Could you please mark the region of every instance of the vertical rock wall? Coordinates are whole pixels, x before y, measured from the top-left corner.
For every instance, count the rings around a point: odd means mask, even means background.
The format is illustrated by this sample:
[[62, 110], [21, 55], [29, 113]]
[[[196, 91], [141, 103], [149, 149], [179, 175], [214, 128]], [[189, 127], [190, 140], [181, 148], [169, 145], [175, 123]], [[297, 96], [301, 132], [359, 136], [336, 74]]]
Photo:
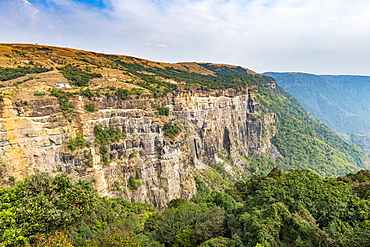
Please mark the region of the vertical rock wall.
[[[50, 97], [41, 98], [24, 104], [12, 102], [11, 98], [5, 98], [0, 107], [0, 158], [2, 183], [10, 185], [12, 182], [6, 179], [12, 176], [19, 180], [38, 171], [48, 171], [52, 173], [65, 172], [75, 179], [83, 178], [91, 181], [101, 196], [121, 197], [131, 200], [152, 203], [160, 208], [169, 200], [180, 197], [189, 199], [197, 192], [193, 175], [196, 170], [201, 170], [214, 163], [219, 162], [228, 157], [240, 170], [248, 172], [248, 164], [237, 158], [241, 156], [255, 156], [275, 150], [272, 146], [270, 140], [277, 131], [275, 126], [276, 114], [267, 114], [260, 116], [259, 111], [260, 107], [254, 95], [244, 88], [244, 92], [234, 90], [200, 91], [176, 91], [164, 98], [156, 99], [151, 96], [132, 97], [126, 100], [121, 100], [114, 96], [87, 99], [81, 96], [73, 96], [69, 101], [75, 105], [75, 111], [70, 122], [63, 117], [57, 99]], [[110, 163], [103, 164], [98, 145], [95, 143], [94, 128], [97, 124], [105, 128], [113, 127], [124, 130], [127, 134], [125, 139], [108, 145]], [[89, 147], [72, 151], [67, 148], [68, 138], [74, 138], [78, 133], [93, 145]], [[181, 134], [172, 139], [163, 135], [163, 127], [165, 122], [177, 122], [182, 128]], [[158, 116], [154, 107], [162, 104], [170, 109], [170, 116]], [[93, 102], [98, 111], [86, 112], [83, 106]], [[129, 181], [140, 181], [138, 186], [133, 186]]]

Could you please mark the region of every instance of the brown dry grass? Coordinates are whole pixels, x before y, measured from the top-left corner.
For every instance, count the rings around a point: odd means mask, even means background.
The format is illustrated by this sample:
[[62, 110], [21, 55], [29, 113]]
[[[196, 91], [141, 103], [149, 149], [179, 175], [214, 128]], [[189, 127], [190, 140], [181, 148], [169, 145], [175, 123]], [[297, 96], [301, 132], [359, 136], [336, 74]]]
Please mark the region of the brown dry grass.
[[[137, 80], [134, 76], [125, 73], [121, 70], [115, 68], [116, 64], [110, 59], [119, 60], [126, 63], [134, 63], [146, 67], [155, 67], [163, 69], [167, 67], [171, 67], [175, 69], [207, 75], [214, 75], [214, 72], [206, 69], [199, 64], [194, 62], [168, 63], [161, 63], [133, 57], [121, 55], [111, 55], [79, 50], [77, 49], [38, 45], [28, 44], [0, 44], [0, 67], [6, 67], [13, 68], [19, 66], [26, 66], [31, 63], [49, 68], [58, 68], [70, 64], [83, 70], [88, 70], [92, 72], [101, 74], [102, 78], [93, 79], [90, 87], [93, 88], [111, 86], [116, 87], [120, 87], [128, 89], [135, 88], [141, 88], [124, 82]], [[52, 70], [52, 71], [35, 75], [38, 79], [28, 81], [17, 86], [18, 89], [23, 88], [30, 91], [35, 90], [44, 90], [42, 88], [47, 88], [54, 87], [56, 83], [68, 81], [61, 75], [57, 69]], [[10, 88], [15, 86], [11, 82], [24, 80], [31, 75], [6, 82], [0, 82], [0, 83]], [[238, 67], [225, 64], [212, 64], [217, 66]], [[247, 72], [254, 75], [258, 73], [246, 69]], [[148, 92], [144, 88], [143, 92]]]

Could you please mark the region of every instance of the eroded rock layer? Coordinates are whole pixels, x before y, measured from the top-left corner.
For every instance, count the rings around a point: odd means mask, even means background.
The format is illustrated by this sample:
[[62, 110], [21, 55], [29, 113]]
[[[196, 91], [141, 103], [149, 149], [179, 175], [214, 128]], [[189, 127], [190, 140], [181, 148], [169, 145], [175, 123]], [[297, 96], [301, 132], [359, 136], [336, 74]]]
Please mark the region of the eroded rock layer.
[[[269, 141], [277, 132], [275, 125], [277, 120], [275, 114], [266, 114], [261, 118], [259, 112], [259, 105], [254, 94], [248, 88], [240, 89], [218, 90], [208, 91], [176, 90], [161, 98], [157, 99], [150, 95], [132, 96], [124, 100], [114, 96], [106, 96], [89, 98], [75, 95], [69, 99], [74, 106], [73, 115], [68, 119], [63, 116], [57, 99], [53, 97], [46, 97], [25, 102], [13, 101], [11, 97], [4, 97], [0, 110], [0, 157], [2, 176], [14, 176], [16, 181], [38, 171], [48, 171], [52, 173], [65, 172], [76, 179], [82, 178], [92, 181], [100, 195], [151, 203], [160, 208], [169, 200], [180, 197], [190, 199], [196, 192], [195, 174], [218, 162], [229, 161], [227, 169], [237, 178], [242, 173], [248, 172], [248, 164], [239, 157], [265, 154], [280, 155]], [[108, 145], [108, 162], [103, 162], [99, 147], [95, 141], [94, 128], [97, 124], [106, 129], [111, 127], [122, 130], [126, 133], [126, 138]], [[82, 136], [92, 145], [71, 151], [67, 145], [69, 139], [78, 135]], [[164, 135], [163, 125], [170, 122], [178, 123], [181, 128], [180, 134], [173, 138]], [[156, 106], [165, 106], [170, 109], [169, 117], [156, 114]], [[84, 107], [93, 102], [97, 111], [87, 112]], [[12, 182], [3, 178], [3, 184]]]

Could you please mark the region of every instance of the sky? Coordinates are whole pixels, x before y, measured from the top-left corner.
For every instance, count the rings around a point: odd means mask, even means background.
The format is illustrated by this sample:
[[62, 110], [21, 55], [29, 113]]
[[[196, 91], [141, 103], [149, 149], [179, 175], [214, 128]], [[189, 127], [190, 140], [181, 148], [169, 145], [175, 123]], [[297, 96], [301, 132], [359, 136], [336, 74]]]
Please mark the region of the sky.
[[36, 43], [105, 53], [127, 55], [162, 62], [203, 62], [224, 63], [243, 66], [260, 73], [269, 71], [282, 72], [302, 72], [320, 74], [370, 75], [370, 0], [364, 0], [147, 0], [0, 0], [0, 43]]

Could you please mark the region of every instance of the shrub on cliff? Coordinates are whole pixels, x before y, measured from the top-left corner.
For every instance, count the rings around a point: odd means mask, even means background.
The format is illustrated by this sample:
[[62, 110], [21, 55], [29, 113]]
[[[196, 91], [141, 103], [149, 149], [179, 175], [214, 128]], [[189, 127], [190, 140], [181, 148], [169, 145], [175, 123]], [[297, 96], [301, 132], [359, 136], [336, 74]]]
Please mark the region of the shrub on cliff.
[[169, 108], [164, 106], [157, 106], [156, 108], [157, 110], [156, 114], [159, 115], [169, 116], [169, 112], [170, 112]]
[[90, 147], [90, 143], [80, 135], [77, 135], [76, 138], [70, 138], [67, 145], [68, 145], [69, 149], [72, 151], [76, 150], [78, 148]]
[[65, 117], [67, 117], [73, 111], [74, 107], [74, 105], [73, 104], [69, 102], [69, 97], [73, 95], [73, 94], [69, 92], [65, 92], [62, 90], [55, 88], [53, 88], [50, 92], [51, 96], [58, 98], [59, 104], [62, 112]]
[[133, 190], [137, 190], [141, 184], [142, 182], [138, 179], [134, 177], [130, 176], [128, 182], [127, 186], [128, 186], [129, 189]]
[[119, 128], [115, 128], [112, 126], [109, 127], [109, 129], [105, 129], [100, 125], [96, 125], [94, 128], [94, 133], [96, 138], [96, 142], [101, 145], [106, 145], [110, 143], [115, 142], [121, 139], [125, 138], [126, 134], [124, 131]]
[[100, 150], [99, 154], [102, 156], [102, 160], [104, 164], [108, 164], [110, 160], [109, 159], [108, 155], [109, 149], [108, 145], [111, 143], [116, 142], [126, 137], [126, 135], [125, 131], [120, 129], [121, 128], [115, 128], [112, 126], [109, 127], [109, 129], [105, 129], [100, 125], [96, 125], [94, 128], [94, 132], [96, 139], [96, 143], [100, 146]]
[[166, 136], [172, 138], [176, 137], [181, 131], [182, 129], [178, 123], [167, 122], [166, 124], [165, 122], [163, 129], [165, 137]]
[[96, 107], [95, 109], [95, 104], [91, 103], [90, 103], [86, 105], [85, 106], [86, 111], [91, 112], [97, 111]]

